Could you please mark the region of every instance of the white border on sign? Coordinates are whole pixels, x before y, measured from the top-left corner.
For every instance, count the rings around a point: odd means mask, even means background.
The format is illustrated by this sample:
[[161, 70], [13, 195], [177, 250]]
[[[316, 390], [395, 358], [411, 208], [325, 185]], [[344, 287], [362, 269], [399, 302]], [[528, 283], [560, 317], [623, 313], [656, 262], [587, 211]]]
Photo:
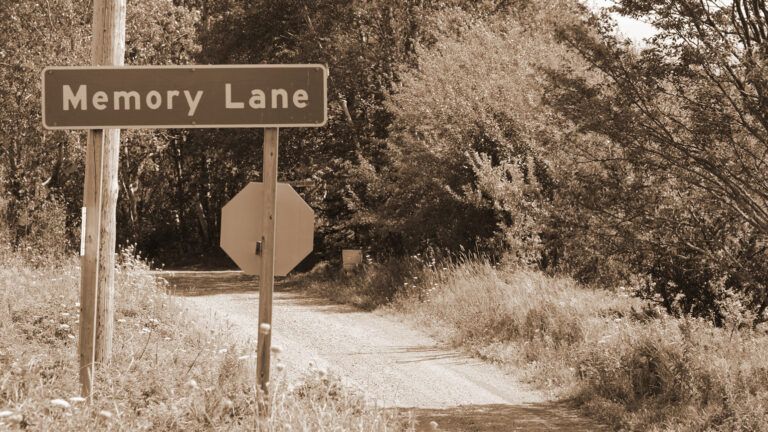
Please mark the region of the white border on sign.
[[[327, 82], [329, 75], [328, 68], [322, 64], [258, 64], [252, 65], [237, 64], [233, 65], [159, 65], [137, 66], [46, 66], [41, 73], [42, 81], [42, 121], [44, 129], [53, 130], [90, 130], [113, 129], [191, 129], [214, 128], [282, 128], [305, 127], [324, 127], [328, 121], [328, 111]], [[45, 75], [48, 70], [75, 70], [112, 69], [117, 70], [132, 69], [137, 70], [150, 69], [225, 69], [228, 68], [320, 68], [324, 71], [323, 92], [325, 103], [323, 109], [323, 119], [322, 123], [280, 124], [234, 124], [218, 125], [214, 124], [154, 125], [142, 125], [130, 126], [120, 125], [98, 126], [50, 126], [46, 123], [45, 108]]]

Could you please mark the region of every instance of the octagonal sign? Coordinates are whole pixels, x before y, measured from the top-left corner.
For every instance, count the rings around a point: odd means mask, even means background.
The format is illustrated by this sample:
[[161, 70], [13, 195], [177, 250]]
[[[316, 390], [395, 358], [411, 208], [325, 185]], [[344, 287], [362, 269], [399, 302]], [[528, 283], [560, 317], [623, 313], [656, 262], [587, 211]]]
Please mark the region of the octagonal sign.
[[[243, 272], [250, 275], [260, 274], [262, 256], [256, 253], [257, 243], [263, 238], [262, 219], [263, 183], [251, 182], [224, 206], [222, 210], [221, 247]], [[314, 212], [289, 184], [278, 183], [276, 193], [275, 252], [275, 262], [274, 275], [285, 276], [309, 254], [313, 248]]]

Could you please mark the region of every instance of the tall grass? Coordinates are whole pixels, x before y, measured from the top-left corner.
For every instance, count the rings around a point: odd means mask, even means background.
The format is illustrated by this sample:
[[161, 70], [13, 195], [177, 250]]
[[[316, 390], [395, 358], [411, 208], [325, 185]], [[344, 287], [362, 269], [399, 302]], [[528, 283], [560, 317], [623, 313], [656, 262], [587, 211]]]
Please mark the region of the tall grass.
[[[406, 430], [412, 427], [411, 422], [395, 413], [376, 409], [365, 404], [365, 397], [342, 386], [339, 379], [317, 371], [308, 370], [305, 379], [297, 383], [287, 383], [280, 372], [276, 372], [267, 398], [255, 387], [254, 354], [249, 348], [226, 344], [226, 336], [213, 329], [198, 329], [164, 291], [164, 282], [151, 275], [143, 262], [126, 253], [121, 257], [117, 276], [114, 357], [111, 363], [98, 367], [94, 402], [90, 404], [78, 398], [76, 343], [78, 315], [79, 272], [74, 261], [35, 267], [25, 264], [24, 260], [7, 256], [0, 264], [0, 428], [63, 431], [102, 430], [141, 430], [164, 431], [227, 430], [310, 431], [329, 430], [385, 431]], [[283, 368], [277, 353], [276, 370]]]
[[[372, 266], [373, 275], [362, 274], [323, 285], [325, 290], [356, 291], [350, 283], [391, 280], [396, 284], [385, 291], [390, 299], [385, 308], [393, 313], [404, 315], [452, 346], [465, 349], [477, 356], [517, 371], [534, 384], [574, 399], [590, 414], [610, 424], [617, 430], [658, 431], [679, 430], [768, 431], [768, 335], [764, 329], [741, 325], [737, 315], [728, 328], [718, 328], [701, 319], [671, 317], [661, 310], [634, 297], [625, 288], [613, 292], [586, 288], [567, 278], [547, 276], [535, 271], [497, 268], [481, 260], [465, 260], [444, 265], [416, 260], [416, 264], [401, 264], [408, 272], [388, 276], [377, 274], [399, 266]], [[375, 285], [358, 289], [357, 295], [364, 298]], [[374, 304], [379, 297], [368, 297], [367, 303]]]

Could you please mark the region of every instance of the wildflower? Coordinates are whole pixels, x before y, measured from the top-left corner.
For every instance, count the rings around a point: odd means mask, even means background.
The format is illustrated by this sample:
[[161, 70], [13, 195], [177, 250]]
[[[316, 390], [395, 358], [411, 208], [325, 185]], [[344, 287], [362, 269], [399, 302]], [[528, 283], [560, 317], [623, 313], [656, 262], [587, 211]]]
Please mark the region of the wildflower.
[[228, 350], [225, 348], [223, 348], [217, 351], [218, 354], [223, 354], [227, 352]]
[[62, 399], [54, 399], [50, 401], [51, 405], [62, 408], [66, 409], [71, 408], [71, 404], [68, 402]]
[[187, 387], [194, 389], [198, 389], [199, 387], [198, 383], [194, 379], [190, 379], [187, 383]]
[[271, 328], [270, 324], [265, 323], [261, 323], [259, 327], [259, 333], [263, 334], [264, 335], [269, 334]]
[[70, 326], [66, 324], [62, 324], [58, 327], [60, 331], [61, 330], [69, 330], [70, 328]]
[[100, 416], [106, 419], [111, 419], [113, 415], [110, 411], [103, 410], [99, 412], [99, 416]]
[[145, 327], [141, 329], [140, 333], [142, 334], [146, 334], [151, 333], [151, 329], [150, 329], [146, 327]]
[[231, 409], [234, 407], [234, 403], [229, 399], [228, 398], [224, 398], [222, 402], [222, 405], [227, 409]]
[[125, 319], [121, 318], [116, 321], [119, 323], [125, 323], [126, 321]]
[[432, 421], [429, 423], [431, 430], [437, 430], [438, 428], [438, 423], [434, 421]]

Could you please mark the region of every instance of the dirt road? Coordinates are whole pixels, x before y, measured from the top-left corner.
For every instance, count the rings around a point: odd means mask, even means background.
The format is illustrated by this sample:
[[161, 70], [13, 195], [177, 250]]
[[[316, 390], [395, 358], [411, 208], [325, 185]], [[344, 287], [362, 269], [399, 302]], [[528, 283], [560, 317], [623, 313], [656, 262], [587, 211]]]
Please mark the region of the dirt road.
[[[273, 345], [282, 347], [281, 362], [285, 364], [288, 379], [296, 378], [308, 368], [310, 362], [342, 377], [351, 385], [359, 386], [369, 397], [388, 407], [414, 408], [414, 412], [423, 426], [434, 420], [440, 424], [440, 430], [469, 431], [542, 431], [546, 430], [589, 431], [598, 429], [595, 425], [576, 416], [574, 412], [561, 404], [551, 402], [543, 393], [532, 390], [498, 368], [455, 351], [442, 348], [431, 338], [408, 324], [389, 317], [327, 302], [278, 285], [275, 289], [273, 319]], [[235, 272], [167, 272], [162, 274], [181, 294], [179, 301], [201, 320], [228, 327], [233, 341], [253, 341], [254, 347], [257, 333], [258, 297], [255, 280]]]

